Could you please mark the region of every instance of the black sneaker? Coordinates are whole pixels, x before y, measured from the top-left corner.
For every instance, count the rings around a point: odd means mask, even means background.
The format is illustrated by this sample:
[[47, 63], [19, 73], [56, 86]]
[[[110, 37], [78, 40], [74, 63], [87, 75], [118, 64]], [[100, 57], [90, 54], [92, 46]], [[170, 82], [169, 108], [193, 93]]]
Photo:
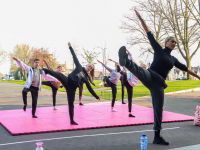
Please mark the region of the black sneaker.
[[129, 117], [136, 117], [134, 115], [130, 114], [129, 113]]
[[23, 109], [25, 112], [26, 110], [27, 105], [25, 106], [24, 104]]
[[78, 125], [79, 124], [74, 121], [71, 121], [70, 124], [74, 125]]
[[163, 137], [161, 136], [157, 138], [154, 138], [153, 144], [167, 145], [169, 145], [169, 142], [165, 141]]
[[83, 106], [83, 104], [81, 103], [78, 104]]
[[127, 47], [123, 46], [119, 49], [118, 56], [119, 54], [119, 62], [121, 66], [125, 66], [126, 64], [126, 60], [128, 59], [125, 59], [129, 57], [128, 56], [126, 52], [126, 48]]
[[39, 118], [35, 115], [33, 115], [32, 118]]

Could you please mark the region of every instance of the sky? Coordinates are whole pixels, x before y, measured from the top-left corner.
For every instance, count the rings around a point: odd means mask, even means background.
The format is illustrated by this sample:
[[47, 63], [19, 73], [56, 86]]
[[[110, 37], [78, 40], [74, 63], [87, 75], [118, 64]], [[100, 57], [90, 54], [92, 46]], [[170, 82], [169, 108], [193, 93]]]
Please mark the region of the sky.
[[[95, 51], [100, 52], [102, 51], [96, 47], [103, 47], [106, 43], [107, 52], [112, 60], [118, 61], [118, 51], [121, 46], [126, 46], [133, 55], [134, 60], [138, 62], [145, 59], [139, 57], [140, 52], [135, 50], [138, 47], [130, 47], [127, 43], [127, 39], [130, 34], [123, 33], [122, 29], [120, 29], [121, 23], [124, 19], [123, 15], [132, 13], [129, 9], [135, 4], [130, 0], [57, 0], [0, 0], [0, 48], [8, 52], [12, 52], [16, 44], [27, 44], [31, 47], [46, 48], [52, 53], [56, 52], [57, 61], [62, 64], [66, 62], [68, 68], [72, 68], [72, 58], [67, 43], [69, 42], [78, 46], [78, 58], [80, 62], [84, 61], [80, 55], [83, 51], [83, 48], [92, 51], [95, 47]], [[10, 67], [10, 61], [8, 58], [0, 67], [0, 72], [8, 75]], [[200, 65], [198, 61], [199, 52], [193, 59], [191, 64], [194, 66]], [[179, 53], [173, 51], [173, 53], [183, 64], [185, 62]], [[98, 64], [94, 66], [98, 70], [102, 69], [102, 65]], [[101, 53], [98, 58], [101, 62], [103, 59]], [[109, 66], [114, 68], [114, 64], [108, 63]], [[152, 55], [148, 60], [152, 61], [153, 57]]]

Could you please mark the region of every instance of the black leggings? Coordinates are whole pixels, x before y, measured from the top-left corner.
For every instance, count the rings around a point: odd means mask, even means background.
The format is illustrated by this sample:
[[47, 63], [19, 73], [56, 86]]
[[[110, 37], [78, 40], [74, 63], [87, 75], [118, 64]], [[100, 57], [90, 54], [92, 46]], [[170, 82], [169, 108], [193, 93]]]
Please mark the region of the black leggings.
[[53, 105], [54, 106], [56, 106], [56, 97], [57, 91], [58, 89], [53, 86], [50, 81], [43, 81], [42, 84], [47, 86], [51, 87], [52, 91]]
[[35, 115], [36, 111], [38, 96], [38, 92], [39, 88], [31, 86], [30, 86], [29, 90], [28, 88], [24, 88], [22, 91], [22, 95], [24, 104], [28, 105], [27, 104], [27, 94], [30, 90], [31, 93], [32, 99], [32, 115]]
[[79, 101], [81, 104], [82, 94], [83, 88], [83, 84], [79, 86]]
[[128, 98], [128, 109], [130, 113], [132, 109], [132, 103], [133, 91], [133, 87], [128, 83], [127, 76], [126, 72], [121, 71], [122, 77], [122, 82], [123, 86], [125, 86], [127, 90]]
[[58, 79], [62, 84], [65, 88], [66, 89], [68, 104], [69, 109], [70, 121], [75, 121], [73, 120], [74, 114], [74, 105], [75, 97], [76, 87], [69, 83], [69, 78], [62, 74], [62, 73], [55, 71], [53, 71], [45, 69], [45, 72]]
[[165, 87], [164, 87], [163, 83], [160, 82], [158, 77], [156, 77], [157, 73], [153, 73], [148, 70], [144, 69], [136, 64], [132, 61], [128, 61], [125, 67], [139, 79], [150, 91], [151, 92], [153, 108], [154, 112], [154, 130], [159, 130], [163, 128], [161, 127], [162, 121], [162, 117], [164, 101], [164, 88], [167, 88]]
[[122, 79], [122, 75], [120, 78], [121, 83], [121, 87], [122, 97], [122, 102], [124, 102], [124, 87]]
[[117, 88], [115, 84], [111, 82], [107, 76], [104, 76], [103, 82], [105, 82], [107, 83], [103, 85], [106, 87], [111, 87], [112, 91], [112, 101], [111, 105], [113, 108], [115, 103], [117, 92]]

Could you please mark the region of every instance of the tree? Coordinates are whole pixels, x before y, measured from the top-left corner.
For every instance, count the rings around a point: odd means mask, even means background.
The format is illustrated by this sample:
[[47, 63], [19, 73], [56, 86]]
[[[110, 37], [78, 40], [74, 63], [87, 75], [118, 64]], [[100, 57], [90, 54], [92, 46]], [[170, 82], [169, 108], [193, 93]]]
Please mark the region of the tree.
[[[15, 64], [13, 63], [17, 63], [13, 61], [12, 57], [15, 57], [19, 59], [23, 62], [28, 65], [30, 65], [29, 61], [30, 63], [31, 51], [29, 45], [23, 44], [19, 45], [16, 45], [14, 48], [13, 52], [9, 54], [11, 58], [11, 66]], [[26, 75], [26, 74], [25, 70], [22, 71], [21, 67], [20, 69], [21, 71], [19, 72], [22, 72], [23, 79], [25, 79]]]
[[[139, 5], [136, 7], [141, 9], [140, 12], [145, 11], [146, 18], [148, 19], [144, 19], [152, 32], [155, 36], [156, 40], [161, 44], [165, 42], [163, 38], [165, 35], [172, 35], [176, 38], [177, 42], [177, 48], [181, 55], [185, 60], [188, 68], [191, 68], [191, 61], [194, 56], [200, 47], [200, 40], [199, 42], [200, 34], [200, 29], [197, 22], [200, 14], [193, 16], [191, 12], [195, 10], [195, 7], [188, 2], [188, 0], [183, 1], [181, 0], [159, 0], [155, 1], [153, 0], [143, 1], [133, 0]], [[134, 35], [129, 38], [129, 43], [132, 45], [139, 43], [150, 43], [146, 41], [146, 33], [141, 29], [141, 25], [138, 25], [138, 19], [136, 19], [136, 15], [133, 16], [124, 16], [130, 22], [122, 22], [122, 27], [125, 31]], [[152, 54], [152, 49], [147, 48], [147, 50], [142, 53], [151, 52]], [[138, 31], [142, 33], [143, 38], [138, 36]], [[131, 9], [134, 15], [134, 8]], [[188, 78], [191, 78], [188, 73]], [[189, 12], [188, 6], [190, 8]]]
[[6, 56], [7, 58], [7, 53], [3, 50], [0, 48], [0, 65], [4, 63], [5, 61]]
[[33, 48], [31, 49], [32, 53], [30, 60], [30, 62], [28, 63], [32, 64], [34, 63], [34, 59], [36, 59], [36, 58], [40, 60], [40, 68], [46, 67], [47, 66], [43, 63], [43, 59], [45, 59], [52, 68], [56, 68], [58, 64], [58, 63], [56, 59], [55, 54], [50, 54], [48, 49], [46, 47], [46, 49], [42, 47], [43, 48]]
[[83, 64], [87, 64], [91, 63], [92, 64], [97, 64], [93, 61], [96, 60], [98, 56], [100, 53], [101, 52], [95, 52], [95, 48], [94, 47], [93, 51], [85, 50], [83, 47], [83, 52], [85, 53], [80, 55], [84, 58], [85, 62], [84, 60]]

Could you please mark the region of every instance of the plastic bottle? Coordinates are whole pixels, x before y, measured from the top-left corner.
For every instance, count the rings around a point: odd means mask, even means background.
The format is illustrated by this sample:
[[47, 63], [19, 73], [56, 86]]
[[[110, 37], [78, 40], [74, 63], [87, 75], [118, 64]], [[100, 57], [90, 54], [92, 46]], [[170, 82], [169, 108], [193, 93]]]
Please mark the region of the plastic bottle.
[[142, 136], [140, 140], [141, 148], [141, 150], [147, 150], [148, 139], [147, 138], [146, 134], [142, 134]]
[[44, 150], [42, 147], [43, 142], [42, 144], [42, 142], [38, 142], [37, 144], [36, 142], [37, 147], [36, 150]]

